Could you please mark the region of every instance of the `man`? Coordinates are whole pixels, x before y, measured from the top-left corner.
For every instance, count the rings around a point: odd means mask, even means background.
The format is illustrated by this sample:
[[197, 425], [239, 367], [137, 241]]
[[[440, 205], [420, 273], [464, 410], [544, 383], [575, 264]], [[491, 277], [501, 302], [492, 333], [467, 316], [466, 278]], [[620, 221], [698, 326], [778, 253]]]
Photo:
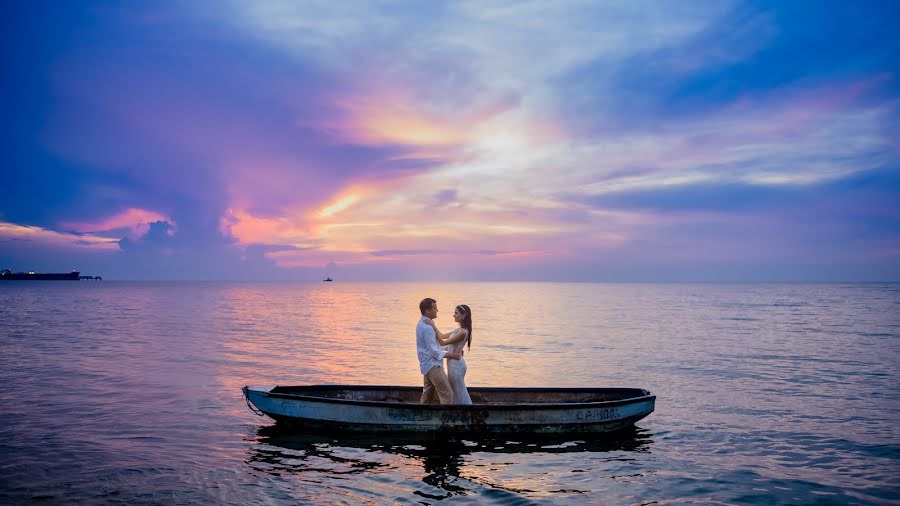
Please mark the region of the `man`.
[[424, 387], [421, 399], [421, 404], [435, 404], [438, 399], [441, 404], [448, 404], [452, 402], [453, 396], [448, 377], [443, 369], [443, 357], [459, 360], [462, 356], [462, 352], [445, 352], [438, 344], [434, 330], [431, 326], [424, 323], [425, 318], [436, 319], [438, 311], [436, 301], [431, 298], [424, 298], [419, 305], [421, 317], [416, 328], [416, 336], [417, 352], [420, 365], [420, 370], [424, 377]]

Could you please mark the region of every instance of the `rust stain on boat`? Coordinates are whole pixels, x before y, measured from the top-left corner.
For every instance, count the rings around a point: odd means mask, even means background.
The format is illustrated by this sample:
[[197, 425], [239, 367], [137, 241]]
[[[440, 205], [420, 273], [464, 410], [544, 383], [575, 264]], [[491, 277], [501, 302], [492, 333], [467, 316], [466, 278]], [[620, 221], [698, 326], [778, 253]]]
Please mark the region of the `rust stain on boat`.
[[481, 409], [474, 409], [462, 411], [446, 411], [442, 413], [441, 420], [441, 430], [458, 430], [462, 425], [463, 428], [475, 431], [484, 431], [487, 427], [487, 420], [490, 416], [489, 411]]

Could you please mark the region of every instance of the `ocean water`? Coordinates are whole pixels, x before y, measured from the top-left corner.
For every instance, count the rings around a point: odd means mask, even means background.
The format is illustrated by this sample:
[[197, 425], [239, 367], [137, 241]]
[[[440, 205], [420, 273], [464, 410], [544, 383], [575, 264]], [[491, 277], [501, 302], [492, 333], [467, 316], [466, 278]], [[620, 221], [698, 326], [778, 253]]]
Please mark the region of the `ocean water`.
[[[305, 283], [142, 283], [104, 282], [4, 282], [0, 293], [0, 504], [49, 503], [400, 504], [900, 504], [900, 284], [827, 284]], [[473, 308], [473, 344], [467, 357], [469, 386], [622, 386], [647, 388], [657, 395], [656, 412], [638, 423], [636, 432], [612, 438], [579, 438], [423, 441], [378, 437], [338, 437], [287, 431], [247, 410], [239, 388], [245, 385], [331, 383], [421, 385], [413, 342], [418, 300], [428, 295], [439, 300], [439, 327], [450, 329], [453, 305], [464, 302]]]

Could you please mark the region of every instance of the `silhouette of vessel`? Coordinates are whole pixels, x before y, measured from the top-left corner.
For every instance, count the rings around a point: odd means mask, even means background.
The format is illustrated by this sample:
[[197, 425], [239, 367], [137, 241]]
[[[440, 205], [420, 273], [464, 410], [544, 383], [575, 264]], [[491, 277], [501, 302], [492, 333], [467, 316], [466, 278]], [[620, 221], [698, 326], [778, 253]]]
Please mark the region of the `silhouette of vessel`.
[[0, 280], [72, 280], [76, 281], [81, 280], [102, 280], [101, 276], [81, 276], [79, 271], [74, 270], [69, 273], [39, 273], [34, 271], [13, 273], [10, 269], [5, 269], [0, 272]]
[[327, 278], [323, 279], [323, 282], [333, 282], [333, 281], [330, 277], [325, 277]]
[[13, 273], [10, 269], [4, 269], [0, 274], [0, 279], [5, 280], [74, 280], [76, 281], [80, 279], [80, 271], [73, 271], [69, 273], [38, 273], [33, 271]]

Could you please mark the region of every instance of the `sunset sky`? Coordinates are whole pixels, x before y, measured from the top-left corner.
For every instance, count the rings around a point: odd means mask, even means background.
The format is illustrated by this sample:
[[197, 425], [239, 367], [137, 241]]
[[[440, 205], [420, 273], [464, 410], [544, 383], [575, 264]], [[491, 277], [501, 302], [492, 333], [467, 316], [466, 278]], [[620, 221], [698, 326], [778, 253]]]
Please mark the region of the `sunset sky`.
[[315, 280], [329, 274], [339, 280], [830, 281], [900, 280], [900, 39], [896, 31], [900, 2], [798, 1], [779, 2], [679, 1], [641, 2], [303, 2], [279, 1], [123, 2], [8, 2], [2, 20], [2, 184], [0, 188], [0, 268], [62, 272], [74, 269], [112, 279]]

